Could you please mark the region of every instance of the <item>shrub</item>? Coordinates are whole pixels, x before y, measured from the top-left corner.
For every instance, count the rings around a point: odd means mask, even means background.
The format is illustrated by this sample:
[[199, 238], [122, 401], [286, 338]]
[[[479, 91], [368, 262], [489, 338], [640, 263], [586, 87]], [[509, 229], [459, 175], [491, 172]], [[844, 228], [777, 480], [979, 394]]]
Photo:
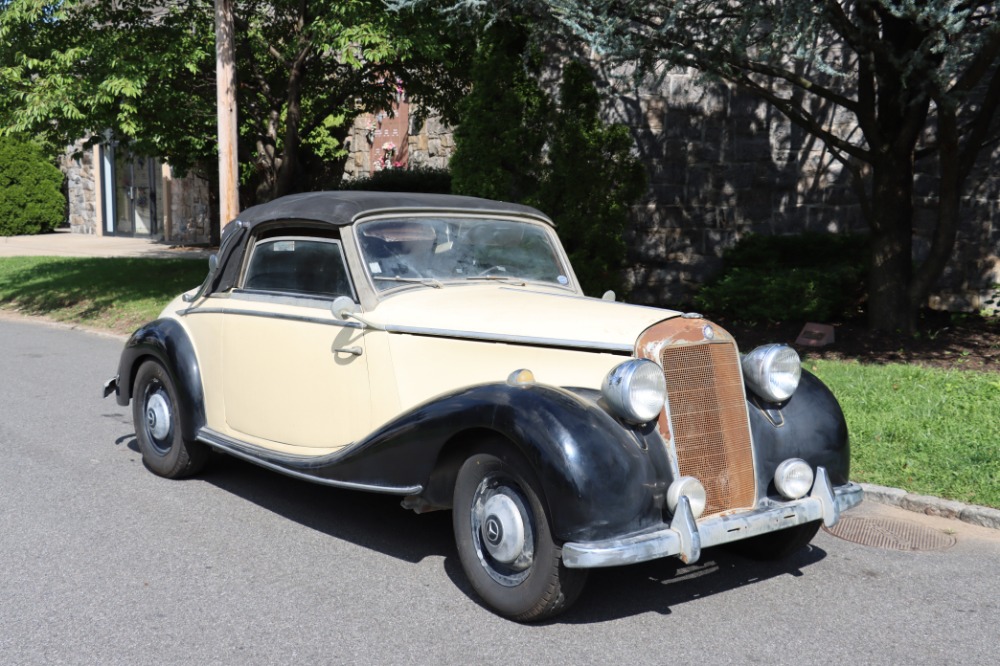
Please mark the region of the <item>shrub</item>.
[[600, 118], [600, 100], [591, 71], [576, 62], [564, 66], [558, 102], [550, 97], [537, 83], [541, 57], [529, 43], [524, 25], [497, 21], [487, 29], [474, 61], [472, 92], [460, 103], [455, 153], [451, 161], [454, 192], [534, 205], [551, 216], [585, 292], [595, 296], [610, 288], [621, 291], [626, 245], [623, 237], [631, 207], [645, 191], [646, 179], [641, 163], [631, 154], [634, 143], [626, 126], [605, 124]]
[[47, 160], [40, 147], [32, 143], [11, 138], [0, 138], [0, 236], [5, 236], [42, 233], [51, 231], [65, 219], [66, 200], [61, 190], [63, 179], [61, 171]]
[[708, 312], [741, 321], [786, 321], [793, 320], [827, 321], [855, 316], [865, 293], [867, 237], [854, 235], [834, 235], [818, 233], [805, 233], [800, 235], [782, 236], [749, 235], [724, 254], [725, 268], [722, 273], [702, 287], [694, 299], [697, 307]]
[[354, 179], [340, 183], [340, 189], [397, 192], [419, 192], [445, 194], [451, 193], [451, 176], [447, 169], [419, 167], [404, 169], [387, 169], [375, 172], [371, 175]]

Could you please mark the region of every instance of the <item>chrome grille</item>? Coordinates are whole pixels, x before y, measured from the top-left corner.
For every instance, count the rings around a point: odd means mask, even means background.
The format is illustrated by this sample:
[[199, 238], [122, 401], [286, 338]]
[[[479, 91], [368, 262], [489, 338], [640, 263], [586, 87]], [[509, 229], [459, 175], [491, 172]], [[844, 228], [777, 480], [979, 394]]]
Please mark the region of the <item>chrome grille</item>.
[[668, 344], [663, 346], [660, 360], [666, 380], [669, 421], [681, 475], [688, 475], [699, 479], [706, 489], [707, 504], [704, 516], [754, 506], [756, 493], [754, 468], [739, 358], [734, 344], [730, 342], [707, 342], [699, 344]]

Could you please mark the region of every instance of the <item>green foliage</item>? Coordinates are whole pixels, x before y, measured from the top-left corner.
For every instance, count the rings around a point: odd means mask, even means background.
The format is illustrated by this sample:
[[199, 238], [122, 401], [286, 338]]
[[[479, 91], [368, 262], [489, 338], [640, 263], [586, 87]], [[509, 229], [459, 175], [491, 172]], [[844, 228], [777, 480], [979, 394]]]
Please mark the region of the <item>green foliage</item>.
[[549, 147], [548, 160], [537, 198], [537, 205], [552, 217], [585, 292], [596, 296], [611, 288], [622, 294], [624, 285], [621, 274], [626, 254], [624, 235], [629, 218], [630, 208], [646, 191], [646, 176], [642, 165], [631, 153], [634, 141], [624, 125], [607, 125], [599, 117], [600, 99], [590, 71], [578, 63], [570, 63], [564, 69], [558, 111], [555, 115]]
[[942, 370], [902, 364], [874, 365], [805, 359], [804, 365], [828, 385], [841, 403], [851, 436], [852, 475], [857, 480], [982, 505], [1000, 508], [1000, 422], [996, 417], [996, 406], [1000, 398], [1000, 381], [997, 374], [957, 370]]
[[33, 143], [8, 137], [0, 139], [0, 236], [33, 234], [51, 231], [65, 219], [66, 200], [62, 192], [63, 173], [47, 160], [41, 148]]
[[453, 192], [500, 200], [525, 202], [536, 194], [541, 177], [542, 155], [553, 105], [536, 81], [540, 60], [540, 55], [529, 48], [526, 27], [514, 24], [495, 23], [483, 33], [473, 63], [471, 77], [473, 82], [471, 91], [458, 105], [459, 124], [455, 132], [456, 149], [450, 163]]
[[600, 100], [590, 70], [575, 62], [565, 65], [558, 103], [538, 85], [540, 56], [530, 45], [526, 28], [517, 23], [495, 22], [485, 33], [474, 63], [472, 91], [459, 106], [460, 122], [456, 134], [456, 151], [451, 162], [454, 192], [535, 205], [551, 216], [586, 293], [597, 295], [610, 288], [622, 291], [621, 271], [627, 251], [623, 237], [630, 209], [646, 189], [645, 173], [639, 161], [630, 154], [634, 143], [626, 126], [604, 124], [600, 117]]
[[725, 269], [721, 274], [701, 288], [695, 298], [697, 307], [711, 313], [742, 321], [830, 321], [856, 315], [865, 291], [865, 267], [867, 255], [867, 238], [862, 236], [807, 233], [802, 235], [784, 236], [748, 235], [724, 254]]
[[351, 190], [380, 191], [391, 192], [417, 192], [447, 194], [451, 192], [452, 176], [448, 170], [420, 166], [406, 169], [385, 169], [375, 172], [371, 175], [340, 183], [340, 189]]
[[[0, 7], [0, 133], [39, 133], [58, 146], [89, 136], [96, 142], [109, 133], [136, 153], [164, 157], [180, 172], [192, 168], [214, 171], [217, 159], [214, 0], [119, 0], [113, 3], [84, 0], [6, 0]], [[413, 104], [447, 111], [465, 91], [464, 78], [472, 48], [465, 32], [452, 30], [431, 6], [390, 13], [380, 0], [249, 0], [234, 4], [234, 16], [241, 173], [245, 177], [242, 206], [312, 186], [316, 161], [342, 160], [342, 143], [356, 114], [388, 108], [402, 85]]]

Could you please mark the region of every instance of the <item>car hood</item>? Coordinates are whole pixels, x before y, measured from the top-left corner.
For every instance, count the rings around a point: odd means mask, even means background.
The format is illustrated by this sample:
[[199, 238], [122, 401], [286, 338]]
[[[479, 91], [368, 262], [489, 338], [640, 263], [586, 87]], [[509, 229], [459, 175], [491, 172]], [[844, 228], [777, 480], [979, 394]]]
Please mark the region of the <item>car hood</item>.
[[399, 292], [385, 299], [373, 310], [364, 315], [366, 320], [389, 331], [473, 339], [631, 352], [639, 335], [652, 324], [680, 315], [675, 311], [625, 304], [538, 288], [491, 284], [479, 285], [447, 286], [441, 289], [423, 288]]

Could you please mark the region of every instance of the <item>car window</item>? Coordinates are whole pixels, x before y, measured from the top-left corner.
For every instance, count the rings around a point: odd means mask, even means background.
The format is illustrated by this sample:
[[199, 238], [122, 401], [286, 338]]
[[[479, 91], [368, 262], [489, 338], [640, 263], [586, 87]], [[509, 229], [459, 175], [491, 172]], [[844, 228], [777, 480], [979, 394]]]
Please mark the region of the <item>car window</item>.
[[398, 286], [400, 282], [421, 282], [432, 285], [439, 282], [494, 279], [517, 281], [545, 282], [565, 286], [569, 284], [568, 272], [560, 260], [551, 234], [540, 224], [511, 220], [444, 218], [379, 219], [359, 224], [357, 233], [364, 263], [377, 289], [382, 290]]
[[299, 237], [275, 237], [262, 240], [255, 244], [245, 273], [243, 289], [329, 297], [345, 295], [353, 297], [340, 243], [336, 240]]

